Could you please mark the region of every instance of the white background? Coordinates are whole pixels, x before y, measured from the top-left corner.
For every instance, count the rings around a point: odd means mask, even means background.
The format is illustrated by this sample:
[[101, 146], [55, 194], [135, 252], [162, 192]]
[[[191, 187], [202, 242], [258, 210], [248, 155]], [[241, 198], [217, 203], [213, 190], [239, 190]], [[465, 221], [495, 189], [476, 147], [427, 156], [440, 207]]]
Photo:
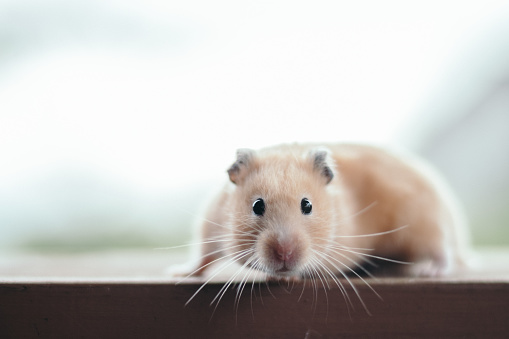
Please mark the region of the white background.
[[225, 179], [225, 170], [233, 160], [236, 147], [257, 148], [283, 142], [359, 141], [393, 145], [419, 150], [433, 131], [465, 114], [501, 70], [506, 72], [509, 48], [507, 41], [509, 7], [505, 1], [185, 1], [68, 1], [3, 0], [0, 4], [0, 246], [15, 246], [36, 240], [114, 238], [132, 236], [170, 244], [181, 241], [173, 238], [189, 234], [189, 221], [215, 182]]

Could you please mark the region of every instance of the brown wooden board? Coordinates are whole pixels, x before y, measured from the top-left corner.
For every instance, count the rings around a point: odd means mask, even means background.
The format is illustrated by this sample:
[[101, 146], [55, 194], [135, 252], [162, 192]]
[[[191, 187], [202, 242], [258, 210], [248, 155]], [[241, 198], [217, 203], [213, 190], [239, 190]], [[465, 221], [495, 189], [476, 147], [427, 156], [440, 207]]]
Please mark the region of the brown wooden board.
[[245, 289], [239, 303], [235, 305], [236, 289], [229, 289], [215, 310], [209, 304], [220, 290], [221, 284], [208, 285], [185, 307], [186, 302], [196, 290], [196, 284], [124, 283], [101, 283], [75, 284], [71, 283], [29, 284], [4, 283], [0, 287], [0, 338], [42, 337], [60, 337], [175, 338], [334, 338], [340, 336], [409, 337], [509, 337], [509, 284], [501, 283], [455, 283], [451, 284], [421, 283], [387, 284], [374, 282], [373, 286], [382, 297], [383, 301], [365, 286], [356, 281], [357, 287], [371, 315], [361, 305], [351, 289], [347, 289], [355, 307], [349, 309], [337, 286], [332, 286], [325, 297], [323, 287], [319, 288], [317, 297], [313, 286], [294, 285], [290, 292], [287, 286], [256, 284]]
[[[48, 260], [45, 276], [32, 274], [28, 268], [30, 259], [8, 260], [13, 265], [0, 264], [0, 338], [260, 338], [323, 338], [356, 337], [393, 338], [401, 337], [458, 338], [509, 338], [509, 280], [507, 266], [484, 269], [445, 279], [424, 279], [394, 278], [368, 279], [369, 283], [383, 299], [382, 301], [361, 279], [351, 279], [366, 306], [366, 311], [347, 281], [341, 280], [353, 304], [349, 306], [338, 286], [332, 282], [300, 283], [293, 284], [256, 282], [247, 284], [237, 305], [236, 284], [229, 287], [216, 309], [209, 304], [220, 291], [224, 283], [213, 282], [203, 288], [187, 306], [185, 304], [201, 285], [204, 280], [196, 279], [179, 284], [174, 280], [154, 273], [160, 271], [149, 263], [161, 263], [165, 260], [148, 261], [138, 255], [131, 262], [128, 255], [121, 255], [119, 260], [102, 256], [101, 262], [95, 257], [79, 259]], [[83, 266], [88, 268], [88, 273], [81, 276], [58, 274], [66, 271], [66, 260]], [[146, 277], [126, 273], [144, 271], [139, 265], [145, 262]], [[129, 264], [118, 270], [118, 264], [126, 260]], [[110, 272], [108, 278], [92, 272]], [[41, 258], [35, 271], [41, 270]]]

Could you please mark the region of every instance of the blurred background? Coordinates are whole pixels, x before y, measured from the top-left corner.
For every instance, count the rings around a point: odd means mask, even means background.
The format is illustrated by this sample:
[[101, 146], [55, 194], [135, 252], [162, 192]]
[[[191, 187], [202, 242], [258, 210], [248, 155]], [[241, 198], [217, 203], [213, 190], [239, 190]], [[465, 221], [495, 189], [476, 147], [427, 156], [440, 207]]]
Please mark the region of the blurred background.
[[0, 249], [68, 252], [135, 247], [148, 248], [177, 245], [190, 241], [193, 216], [199, 212], [209, 194], [226, 180], [226, 171], [239, 147], [257, 148], [284, 142], [306, 142], [357, 141], [407, 148], [424, 156], [444, 173], [463, 201], [471, 222], [475, 245], [509, 245], [509, 6], [507, 1], [478, 0], [420, 1], [276, 1], [46, 0], [0, 0]]

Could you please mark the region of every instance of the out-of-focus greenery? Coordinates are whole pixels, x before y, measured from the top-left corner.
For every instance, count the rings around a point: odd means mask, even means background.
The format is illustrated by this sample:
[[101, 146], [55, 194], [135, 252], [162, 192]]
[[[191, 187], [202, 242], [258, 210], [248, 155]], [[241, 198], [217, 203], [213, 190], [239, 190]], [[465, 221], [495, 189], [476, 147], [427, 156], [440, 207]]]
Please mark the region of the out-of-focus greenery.
[[[120, 232], [116, 234], [111, 233], [102, 235], [98, 234], [88, 234], [84, 236], [50, 237], [29, 238], [24, 242], [20, 243], [18, 247], [19, 249], [30, 252], [49, 253], [76, 253], [96, 251], [107, 251], [119, 249], [132, 249], [141, 248], [149, 250], [152, 249], [186, 246], [190, 241], [191, 235], [184, 232], [174, 232], [174, 234], [158, 237], [151, 237], [145, 232]], [[183, 227], [179, 229], [187, 229]]]
[[472, 241], [474, 246], [507, 246], [509, 239], [509, 210], [495, 212], [489, 215], [485, 215], [482, 220], [480, 219], [474, 219], [470, 221], [471, 227], [470, 226]]

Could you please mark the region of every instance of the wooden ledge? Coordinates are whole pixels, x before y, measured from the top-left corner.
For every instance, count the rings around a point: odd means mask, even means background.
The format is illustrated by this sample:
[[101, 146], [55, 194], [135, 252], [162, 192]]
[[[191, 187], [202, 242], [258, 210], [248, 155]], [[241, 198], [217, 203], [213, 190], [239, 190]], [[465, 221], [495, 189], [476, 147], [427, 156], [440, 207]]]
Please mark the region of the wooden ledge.
[[340, 289], [331, 281], [326, 289], [321, 284], [299, 283], [292, 285], [273, 283], [250, 283], [246, 286], [238, 303], [236, 286], [232, 286], [226, 291], [217, 307], [209, 305], [215, 296], [222, 293], [223, 283], [213, 282], [204, 287], [186, 307], [185, 304], [201, 285], [202, 281], [198, 279], [177, 284], [163, 274], [164, 268], [173, 262], [181, 262], [185, 255], [158, 251], [101, 253], [69, 256], [4, 255], [0, 261], [0, 338], [42, 337], [189, 338], [334, 338], [342, 336], [383, 337], [462, 337], [505, 338], [509, 336], [509, 251], [505, 250], [482, 252], [479, 267], [448, 278], [434, 279], [387, 278], [368, 280], [372, 288], [381, 296], [383, 301], [360, 279], [351, 280], [366, 306], [366, 310], [347, 281], [340, 279], [352, 303], [349, 307]]

